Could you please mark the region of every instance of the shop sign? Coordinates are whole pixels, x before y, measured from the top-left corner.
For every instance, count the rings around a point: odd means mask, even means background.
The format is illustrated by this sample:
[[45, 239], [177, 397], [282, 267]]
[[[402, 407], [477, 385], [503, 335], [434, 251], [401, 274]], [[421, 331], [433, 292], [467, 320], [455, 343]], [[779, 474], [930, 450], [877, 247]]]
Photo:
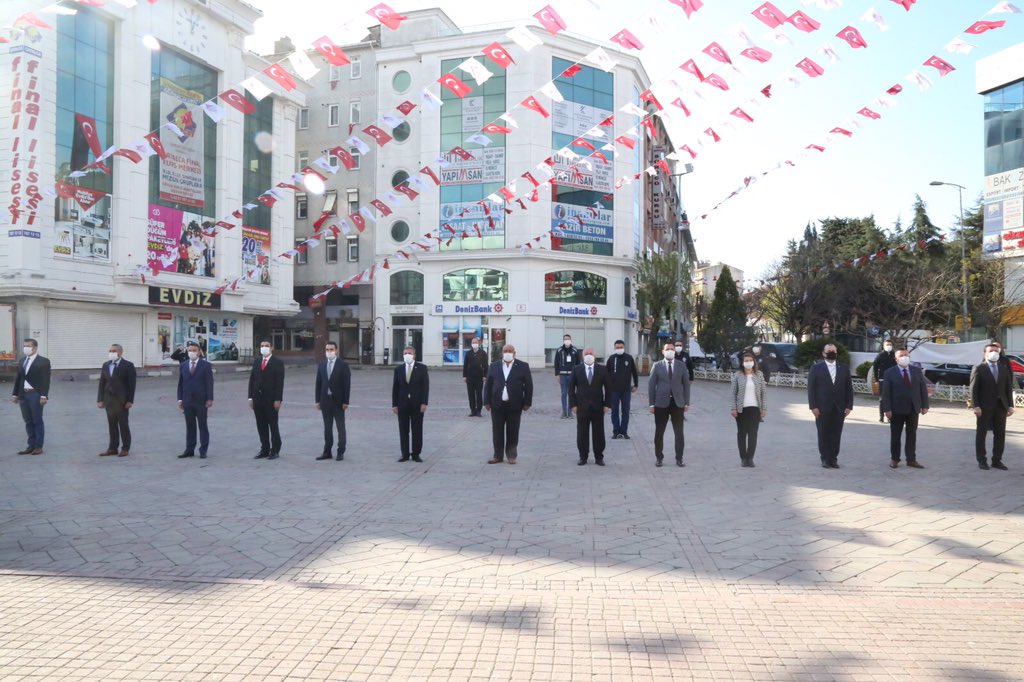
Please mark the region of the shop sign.
[[150, 304], [182, 307], [212, 309], [219, 309], [221, 305], [221, 295], [214, 292], [166, 287], [151, 287], [149, 289], [149, 300]]

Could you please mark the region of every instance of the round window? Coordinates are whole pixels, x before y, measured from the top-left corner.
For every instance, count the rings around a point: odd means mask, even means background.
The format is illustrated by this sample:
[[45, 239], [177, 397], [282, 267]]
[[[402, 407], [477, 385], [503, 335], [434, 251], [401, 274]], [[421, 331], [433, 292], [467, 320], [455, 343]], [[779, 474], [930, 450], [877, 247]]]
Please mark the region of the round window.
[[397, 187], [402, 184], [407, 182], [410, 177], [408, 173], [404, 171], [398, 171], [393, 174], [391, 179], [391, 183], [392, 187]]
[[408, 239], [410, 232], [409, 225], [404, 221], [401, 220], [394, 223], [391, 228], [391, 236], [394, 241], [401, 243]]
[[404, 71], [398, 71], [393, 77], [392, 84], [395, 91], [399, 93], [403, 93], [407, 91], [411, 85], [412, 80], [409, 72], [402, 70]]
[[392, 130], [392, 134], [395, 140], [400, 143], [406, 141], [409, 137], [411, 133], [411, 127], [407, 121], [404, 121]]

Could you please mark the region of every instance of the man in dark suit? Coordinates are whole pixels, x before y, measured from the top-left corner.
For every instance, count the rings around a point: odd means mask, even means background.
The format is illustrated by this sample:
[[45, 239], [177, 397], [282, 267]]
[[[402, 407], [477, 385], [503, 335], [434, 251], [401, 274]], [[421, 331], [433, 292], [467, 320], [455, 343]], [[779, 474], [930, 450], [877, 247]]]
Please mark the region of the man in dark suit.
[[462, 376], [467, 387], [470, 411], [469, 417], [482, 417], [483, 400], [482, 396], [483, 382], [488, 369], [488, 353], [481, 348], [481, 342], [480, 338], [473, 338], [470, 350], [465, 357]]
[[492, 427], [493, 455], [488, 464], [497, 464], [504, 460], [513, 465], [517, 463], [519, 433], [522, 413], [529, 410], [532, 405], [533, 384], [530, 368], [528, 364], [515, 358], [516, 349], [512, 344], [506, 344], [502, 350], [502, 359], [491, 364], [484, 387], [485, 407], [491, 413]]
[[44, 436], [43, 407], [47, 405], [51, 374], [51, 367], [48, 359], [38, 354], [38, 342], [34, 339], [25, 339], [23, 348], [24, 358], [20, 363], [12, 394], [12, 402], [19, 403], [28, 436], [27, 447], [17, 453], [23, 455], [43, 455]]
[[408, 346], [403, 351], [403, 363], [395, 367], [392, 396], [393, 411], [398, 417], [401, 454], [399, 462], [407, 462], [410, 458], [415, 462], [422, 462], [423, 420], [428, 407], [429, 391], [429, 382], [427, 366], [415, 360], [415, 348]]
[[129, 425], [129, 410], [133, 407], [136, 385], [136, 370], [134, 364], [123, 358], [123, 347], [119, 344], [111, 344], [108, 354], [108, 361], [101, 367], [97, 400], [97, 407], [106, 411], [109, 435], [108, 448], [100, 456], [128, 456], [131, 446], [131, 433]]
[[604, 451], [606, 444], [604, 424], [605, 414], [609, 412], [611, 407], [611, 397], [608, 385], [608, 374], [606, 368], [597, 363], [593, 348], [584, 348], [583, 353], [583, 363], [575, 367], [571, 376], [569, 393], [570, 407], [577, 420], [577, 446], [579, 455], [578, 466], [587, 464], [591, 440], [596, 464], [604, 467]]
[[209, 445], [209, 434], [207, 422], [208, 410], [212, 407], [214, 398], [214, 380], [212, 366], [202, 357], [199, 345], [194, 341], [189, 341], [186, 347], [188, 356], [180, 365], [177, 392], [178, 408], [183, 411], [186, 422], [186, 448], [178, 458], [189, 458], [194, 456], [198, 429], [200, 458], [206, 458]]
[[606, 365], [611, 403], [611, 420], [613, 428], [613, 439], [629, 439], [628, 431], [632, 393], [638, 391], [638, 374], [635, 361], [631, 355], [625, 352], [625, 345], [623, 340], [615, 340], [614, 345], [614, 354], [607, 360]]
[[324, 425], [324, 448], [317, 460], [330, 460], [332, 456], [331, 451], [334, 442], [333, 433], [336, 425], [338, 436], [336, 461], [343, 461], [347, 443], [345, 419], [345, 412], [349, 406], [351, 377], [351, 371], [347, 363], [337, 356], [337, 344], [329, 340], [325, 346], [325, 360], [319, 364], [316, 375], [315, 394], [316, 408], [321, 411]]
[[970, 381], [970, 391], [973, 408], [976, 419], [976, 438], [975, 442], [976, 456], [980, 468], [986, 471], [990, 468], [987, 462], [986, 443], [986, 435], [990, 429], [993, 433], [993, 445], [991, 467], [1006, 471], [1007, 467], [1002, 463], [1005, 441], [1006, 418], [1014, 413], [1013, 402], [1013, 375], [1005, 365], [1000, 364], [999, 348], [993, 343], [985, 347], [985, 357], [983, 362], [972, 369]]
[[674, 433], [676, 466], [683, 467], [684, 445], [684, 418], [690, 402], [690, 385], [689, 376], [685, 363], [680, 359], [676, 358], [674, 346], [671, 342], [663, 345], [664, 361], [657, 362], [652, 369], [648, 383], [649, 410], [655, 417], [655, 430], [654, 441], [657, 467], [663, 466], [664, 450], [664, 436], [668, 422], [671, 420]]
[[255, 458], [275, 460], [280, 456], [281, 442], [278, 417], [283, 398], [283, 390], [285, 375], [284, 362], [272, 355], [272, 341], [264, 339], [260, 344], [260, 357], [255, 359], [250, 374], [248, 393], [248, 403], [255, 417], [260, 443], [260, 449]]
[[890, 423], [890, 468], [897, 468], [900, 460], [901, 435], [905, 424], [907, 433], [905, 448], [907, 466], [913, 468], [925, 468], [917, 462], [916, 449], [916, 433], [920, 416], [928, 413], [929, 403], [926, 383], [922, 369], [910, 365], [910, 352], [905, 349], [895, 350], [894, 359], [896, 364], [885, 371], [881, 381], [881, 401], [883, 413]]
[[812, 366], [808, 376], [808, 394], [809, 408], [814, 415], [817, 430], [819, 454], [823, 468], [840, 468], [837, 461], [841, 443], [841, 438], [845, 417], [853, 410], [853, 392], [851, 372], [848, 366], [837, 362], [838, 352], [835, 344], [829, 343], [824, 346], [823, 351], [824, 362], [820, 362]]

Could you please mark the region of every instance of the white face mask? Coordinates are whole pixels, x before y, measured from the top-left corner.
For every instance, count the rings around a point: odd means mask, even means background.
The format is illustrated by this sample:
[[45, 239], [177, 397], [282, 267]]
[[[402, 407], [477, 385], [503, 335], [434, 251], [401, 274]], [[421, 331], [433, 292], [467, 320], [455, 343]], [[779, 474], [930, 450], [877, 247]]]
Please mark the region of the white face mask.
[[909, 356], [902, 356], [897, 358], [897, 362], [900, 367], [905, 368], [909, 366], [911, 361]]
[[996, 351], [989, 351], [986, 356], [989, 362], [993, 363], [999, 361], [999, 353]]
[[683, 351], [683, 350], [682, 346], [676, 346], [675, 349], [675, 351], [677, 355], [681, 355]]
[[191, 359], [190, 360], [194, 361], [198, 358], [199, 354], [197, 351], [189, 351], [187, 356]]
[[477, 351], [480, 347], [479, 344], [472, 344], [471, 347], [473, 351]]
[[615, 348], [615, 354], [618, 355], [623, 355], [626, 349], [622, 348]]
[[405, 364], [413, 364], [416, 357], [412, 354], [404, 354], [403, 356]]
[[890, 352], [893, 350], [893, 346], [890, 344], [884, 344], [883, 348], [885, 352]]
[[23, 352], [25, 356], [29, 356], [33, 354], [34, 350], [34, 348], [29, 346], [25, 346], [24, 348], [23, 346]]
[[504, 354], [503, 352], [503, 361], [507, 363], [509, 363], [513, 362], [514, 358], [514, 353], [509, 352], [505, 352]]
[[567, 339], [562, 341], [564, 342], [563, 343], [564, 347], [568, 348], [571, 347], [572, 343], [572, 341]]
[[588, 365], [593, 365], [595, 361], [595, 356], [590, 354], [588, 354], [583, 356], [583, 362]]
[[747, 361], [743, 363], [743, 367], [748, 370], [753, 369], [755, 363], [751, 361]]
[[336, 352], [334, 351], [327, 351], [326, 350], [325, 355], [328, 360], [335, 360], [337, 356]]
[[117, 361], [119, 357], [117, 353], [115, 352], [108, 352], [108, 360], [112, 362], [113, 362]]
[[265, 357], [269, 357], [271, 353], [271, 348], [266, 346], [261, 346], [260, 351], [261, 355]]
[[667, 360], [674, 360], [675, 356], [675, 351], [673, 350], [666, 350], [662, 352], [664, 356]]

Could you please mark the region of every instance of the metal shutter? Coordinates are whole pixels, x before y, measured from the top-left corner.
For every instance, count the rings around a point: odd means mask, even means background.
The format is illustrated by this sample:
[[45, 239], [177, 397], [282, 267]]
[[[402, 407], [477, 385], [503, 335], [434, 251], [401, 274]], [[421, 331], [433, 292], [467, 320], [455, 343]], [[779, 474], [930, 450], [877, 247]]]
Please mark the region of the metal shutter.
[[144, 313], [116, 313], [111, 305], [106, 310], [94, 309], [81, 309], [47, 308], [47, 331], [45, 353], [50, 359], [54, 369], [79, 369], [94, 368], [98, 370], [106, 359], [110, 343], [120, 343], [124, 348], [124, 357], [139, 366], [143, 365], [143, 349]]

